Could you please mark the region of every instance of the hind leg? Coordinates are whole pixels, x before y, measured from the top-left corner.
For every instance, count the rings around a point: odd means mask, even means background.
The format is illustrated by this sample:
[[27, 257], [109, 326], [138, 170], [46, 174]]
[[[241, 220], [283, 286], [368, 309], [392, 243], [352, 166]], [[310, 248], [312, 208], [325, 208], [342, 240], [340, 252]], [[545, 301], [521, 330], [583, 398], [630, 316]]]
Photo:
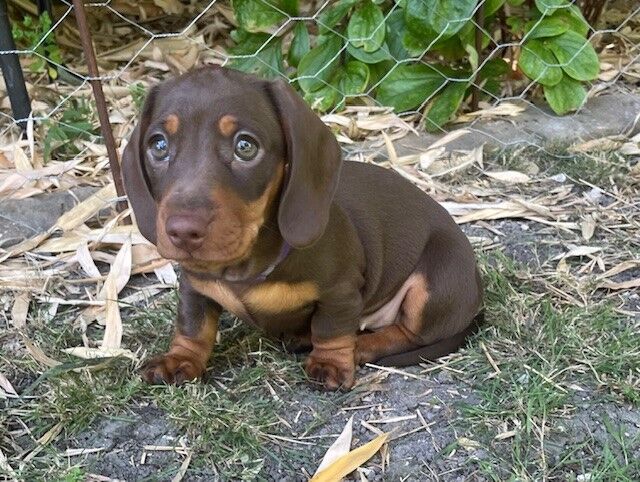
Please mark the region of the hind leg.
[[357, 337], [357, 359], [359, 363], [370, 363], [380, 360], [395, 364], [409, 365], [417, 363], [425, 359], [435, 359], [456, 350], [473, 330], [469, 329], [472, 324], [481, 302], [481, 285], [472, 250], [462, 249], [459, 257], [452, 257], [450, 251], [452, 247], [445, 242], [434, 240], [427, 246], [414, 273], [410, 276], [403, 288], [408, 288], [395, 317], [389, 324], [371, 333], [362, 334]]
[[[373, 332], [358, 335], [356, 351], [357, 360], [359, 364], [370, 363], [387, 356], [416, 349], [421, 345], [420, 339], [410, 328], [418, 324], [416, 318], [420, 318], [428, 298], [428, 294], [424, 276], [419, 273], [413, 273], [399, 291], [401, 299], [397, 299], [397, 295], [381, 310], [386, 312], [383, 317], [392, 323]], [[375, 322], [372, 328], [376, 329]]]
[[400, 324], [393, 324], [375, 332], [358, 335], [356, 343], [356, 350], [357, 364], [361, 365], [374, 362], [381, 358], [392, 355], [417, 349], [420, 345], [412, 341], [413, 336], [407, 332], [406, 328]]

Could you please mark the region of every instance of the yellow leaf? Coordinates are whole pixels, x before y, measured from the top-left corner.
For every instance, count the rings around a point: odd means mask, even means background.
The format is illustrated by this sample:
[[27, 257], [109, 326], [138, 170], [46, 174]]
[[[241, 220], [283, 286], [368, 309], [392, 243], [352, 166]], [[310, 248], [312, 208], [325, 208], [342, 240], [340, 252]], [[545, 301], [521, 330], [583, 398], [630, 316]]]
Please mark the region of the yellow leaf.
[[352, 438], [353, 415], [348, 421], [342, 432], [327, 451], [324, 457], [314, 475], [315, 475], [321, 472], [342, 456], [348, 454], [351, 446]]
[[328, 467], [312, 478], [310, 482], [334, 482], [342, 479], [362, 465], [376, 453], [386, 441], [389, 435], [388, 433], [384, 433], [366, 444], [344, 455], [338, 459]]
[[122, 336], [122, 324], [118, 302], [118, 294], [124, 287], [128, 281], [131, 273], [131, 240], [129, 239], [124, 243], [111, 267], [110, 272], [106, 279], [102, 290], [98, 295], [98, 299], [105, 300], [106, 319], [105, 320], [105, 330], [101, 348], [106, 349], [116, 349], [120, 348]]

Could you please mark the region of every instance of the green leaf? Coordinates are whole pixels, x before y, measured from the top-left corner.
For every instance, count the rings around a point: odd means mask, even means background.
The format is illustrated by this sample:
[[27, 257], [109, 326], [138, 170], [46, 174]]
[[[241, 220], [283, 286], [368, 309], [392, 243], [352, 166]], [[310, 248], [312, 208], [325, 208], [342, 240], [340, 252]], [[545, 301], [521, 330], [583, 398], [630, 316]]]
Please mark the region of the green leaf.
[[304, 21], [298, 21], [293, 30], [293, 37], [288, 54], [288, 61], [290, 66], [297, 67], [301, 59], [310, 49], [310, 40], [308, 31]]
[[321, 43], [307, 53], [299, 62], [297, 74], [298, 77], [305, 77], [299, 79], [299, 85], [306, 94], [322, 88], [328, 83], [340, 62], [340, 52], [343, 46], [341, 38], [337, 35], [329, 34], [320, 39]]
[[236, 46], [229, 48], [229, 53], [233, 55], [249, 57], [233, 58], [230, 59], [230, 66], [239, 70], [257, 75], [264, 78], [276, 78], [283, 75], [284, 69], [281, 38], [273, 37], [268, 34], [262, 33], [251, 33], [241, 30], [236, 30], [231, 32], [231, 38], [236, 42]]
[[435, 92], [442, 86], [446, 79], [432, 67], [422, 64], [409, 65], [407, 64], [399, 64], [378, 86], [376, 98], [382, 105], [394, 107], [397, 112], [403, 112], [418, 107]]
[[545, 45], [542, 41], [535, 39], [525, 41], [518, 62], [519, 67], [527, 77], [542, 84], [551, 86], [560, 82], [563, 76], [562, 70], [557, 64], [556, 58], [550, 50]]
[[283, 7], [276, 2], [269, 3], [269, 0], [233, 0], [232, 4], [236, 18], [240, 27], [249, 32], [260, 32], [284, 19], [286, 16], [277, 9]]
[[565, 75], [560, 82], [552, 86], [544, 86], [544, 94], [547, 101], [556, 114], [562, 115], [580, 108], [585, 102], [587, 95], [586, 90], [581, 83]]
[[479, 81], [482, 86], [483, 93], [481, 93], [481, 97], [485, 96], [489, 93], [496, 97], [501, 94], [503, 77], [511, 71], [510, 65], [501, 58], [495, 58], [487, 61], [482, 65], [478, 74], [476, 82]]
[[479, 56], [477, 51], [474, 46], [475, 45], [469, 44], [465, 44], [464, 47], [465, 52], [468, 54], [469, 63], [471, 67], [474, 71], [478, 69], [479, 63]]
[[418, 36], [412, 32], [408, 28], [402, 35], [402, 44], [409, 54], [414, 57], [422, 56], [432, 43], [424, 37]]
[[517, 16], [511, 16], [506, 18], [506, 24], [510, 29], [512, 35], [517, 34], [523, 31], [525, 23], [525, 19]]
[[534, 39], [546, 37], [553, 37], [561, 34], [569, 30], [569, 25], [566, 20], [556, 15], [544, 17], [527, 22], [525, 27], [526, 39]]
[[374, 64], [368, 64], [370, 75], [369, 83], [372, 85], [376, 84], [382, 79], [397, 65], [395, 61], [391, 60], [387, 60]]
[[553, 13], [558, 9], [562, 8], [566, 8], [569, 4], [568, 0], [535, 0], [535, 4], [538, 10], [544, 15], [549, 15]]
[[336, 104], [342, 97], [336, 88], [332, 85], [323, 84], [321, 88], [312, 92], [306, 93], [304, 96], [305, 101], [310, 105], [312, 109], [322, 112], [326, 112], [336, 105]]
[[404, 12], [400, 9], [396, 9], [386, 18], [386, 42], [388, 46], [390, 54], [397, 60], [404, 60], [412, 56], [403, 45], [403, 36], [407, 29], [404, 17]]
[[349, 10], [358, 0], [341, 0], [329, 8], [325, 9], [318, 17], [319, 30], [321, 34], [327, 33], [341, 21], [347, 14]]
[[347, 30], [349, 41], [354, 47], [361, 48], [366, 52], [372, 52], [378, 50], [384, 41], [385, 35], [385, 18], [381, 9], [370, 0], [366, 0], [358, 6], [351, 16], [348, 25]]
[[493, 14], [499, 10], [504, 4], [506, 0], [485, 0], [484, 7], [484, 13], [485, 17], [487, 17]]
[[585, 38], [590, 30], [590, 26], [582, 14], [579, 8], [575, 5], [570, 5], [570, 7], [556, 11], [555, 16], [565, 19], [570, 29]]
[[437, 131], [442, 126], [449, 121], [459, 108], [464, 98], [469, 83], [463, 82], [450, 82], [434, 100], [425, 119], [425, 129], [432, 131]]
[[[299, 9], [298, 0], [280, 0], [280, 5], [281, 5], [280, 9], [289, 14], [293, 16], [297, 16]], [[271, 1], [273, 0], [269, 0], [267, 1]]]
[[373, 52], [365, 52], [362, 48], [358, 48], [354, 47], [351, 43], [349, 43], [346, 50], [351, 56], [360, 61], [368, 64], [372, 64], [387, 60], [393, 59], [389, 53], [389, 47], [385, 44], [380, 48]]
[[501, 58], [493, 58], [484, 63], [479, 72], [480, 78], [498, 78], [503, 76], [509, 72], [510, 70], [509, 64]]
[[433, 0], [430, 2], [429, 15], [429, 22], [431, 26], [435, 31], [448, 37], [453, 35], [459, 31], [471, 18], [477, 4], [477, 0]]
[[424, 0], [406, 0], [406, 7], [403, 9], [404, 11], [405, 22], [409, 31], [413, 34], [425, 44], [428, 44], [439, 36], [437, 34], [430, 25], [428, 18], [430, 10], [428, 3]]
[[596, 79], [600, 70], [598, 57], [590, 42], [573, 31], [567, 31], [561, 35], [554, 37], [545, 40], [545, 44], [554, 54], [565, 73], [576, 80], [585, 81]]
[[357, 95], [363, 93], [365, 90], [369, 81], [370, 74], [369, 67], [365, 64], [359, 61], [349, 61], [344, 67], [339, 83], [339, 90], [344, 95]]
[[[550, 37], [562, 34], [568, 30], [572, 30], [581, 36], [586, 37], [589, 31], [590, 26], [584, 18], [579, 8], [574, 5], [570, 5], [569, 7], [556, 10], [552, 15], [529, 21], [526, 26], [527, 38], [535, 38]], [[530, 32], [532, 28], [534, 31]]]

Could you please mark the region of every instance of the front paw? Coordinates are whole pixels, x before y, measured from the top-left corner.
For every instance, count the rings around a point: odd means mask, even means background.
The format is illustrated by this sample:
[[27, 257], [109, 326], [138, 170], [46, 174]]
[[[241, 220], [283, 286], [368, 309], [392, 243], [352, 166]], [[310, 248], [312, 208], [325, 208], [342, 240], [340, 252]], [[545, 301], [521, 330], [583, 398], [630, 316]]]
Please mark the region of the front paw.
[[167, 353], [148, 360], [143, 366], [141, 370], [142, 377], [147, 383], [154, 384], [180, 384], [200, 377], [204, 372], [206, 367], [202, 365], [199, 361], [188, 357]]
[[355, 379], [355, 364], [352, 355], [349, 360], [338, 356], [333, 359], [327, 356], [317, 357], [312, 354], [306, 359], [305, 370], [310, 378], [323, 384], [324, 388], [328, 390], [349, 389], [353, 387]]

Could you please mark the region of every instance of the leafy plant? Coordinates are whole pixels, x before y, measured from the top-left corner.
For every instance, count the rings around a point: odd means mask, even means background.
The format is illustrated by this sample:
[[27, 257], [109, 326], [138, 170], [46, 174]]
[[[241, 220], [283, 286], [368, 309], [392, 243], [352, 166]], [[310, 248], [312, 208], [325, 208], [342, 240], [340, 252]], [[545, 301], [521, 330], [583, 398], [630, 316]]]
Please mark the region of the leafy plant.
[[32, 50], [35, 53], [33, 62], [28, 65], [31, 72], [41, 72], [46, 68], [49, 76], [53, 79], [57, 78], [57, 68], [53, 65], [48, 65], [47, 61], [57, 64], [62, 64], [62, 55], [51, 30], [52, 22], [47, 12], [43, 12], [39, 17], [25, 16], [23, 22], [14, 24], [12, 31], [13, 37], [17, 44], [23, 48]]
[[142, 108], [147, 95], [147, 90], [143, 83], [137, 82], [129, 85], [129, 91], [133, 101], [134, 105], [138, 112], [140, 112]]
[[[238, 27], [232, 34], [231, 66], [269, 78], [284, 75], [296, 80], [296, 86], [312, 106], [321, 111], [327, 111], [367, 95], [399, 112], [416, 111], [423, 113], [425, 128], [438, 130], [462, 108], [473, 90], [485, 97], [499, 94], [503, 84], [518, 76], [539, 84], [547, 102], [556, 113], [564, 114], [580, 107], [586, 98], [584, 83], [595, 79], [599, 71], [598, 57], [587, 39], [589, 27], [579, 9], [568, 0], [340, 0], [327, 4], [312, 20], [289, 19], [301, 16], [297, 0], [232, 0]], [[500, 44], [517, 47], [497, 49]]]
[[69, 98], [70, 105], [58, 117], [49, 119], [43, 122], [43, 126], [46, 131], [44, 139], [44, 157], [47, 161], [53, 158], [73, 157], [79, 153], [81, 148], [77, 143], [78, 141], [89, 140], [94, 136], [98, 135], [98, 131], [95, 126], [94, 111], [91, 105], [86, 99], [80, 98]]

